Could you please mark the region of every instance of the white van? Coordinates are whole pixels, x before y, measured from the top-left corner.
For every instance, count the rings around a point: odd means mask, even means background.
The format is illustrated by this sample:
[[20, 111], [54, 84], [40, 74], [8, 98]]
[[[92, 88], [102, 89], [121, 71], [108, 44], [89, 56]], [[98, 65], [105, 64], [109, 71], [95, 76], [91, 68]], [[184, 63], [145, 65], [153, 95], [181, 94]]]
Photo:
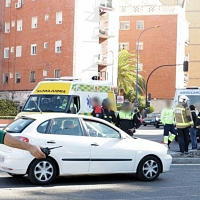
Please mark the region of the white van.
[[113, 105], [112, 109], [115, 111], [117, 110], [116, 105], [116, 100], [112, 84], [106, 81], [90, 81], [86, 82], [76, 79], [68, 77], [64, 77], [60, 78], [49, 78], [44, 81], [39, 82], [38, 84], [32, 92], [25, 104], [23, 108], [16, 118], [32, 114], [41, 113], [71, 113], [72, 107], [75, 108], [77, 114], [86, 115], [90, 115], [92, 111], [91, 99], [94, 97], [98, 97], [101, 101], [106, 98], [110, 99]]

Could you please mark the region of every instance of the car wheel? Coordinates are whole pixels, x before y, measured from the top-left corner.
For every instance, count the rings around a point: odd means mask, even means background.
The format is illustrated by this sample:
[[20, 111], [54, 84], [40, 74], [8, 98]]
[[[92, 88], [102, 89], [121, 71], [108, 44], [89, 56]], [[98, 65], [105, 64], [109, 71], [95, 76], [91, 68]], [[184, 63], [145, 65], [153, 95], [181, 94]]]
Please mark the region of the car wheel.
[[144, 124], [142, 125], [147, 126], [147, 124]]
[[161, 128], [160, 127], [157, 123], [155, 127], [157, 128]]
[[156, 157], [152, 156], [148, 156], [141, 160], [141, 162], [139, 164], [137, 171], [138, 178], [143, 181], [152, 181], [156, 180], [161, 172], [161, 165], [159, 161]]
[[18, 174], [17, 174], [7, 173], [14, 178], [21, 178], [25, 176], [25, 173], [24, 175]]
[[50, 184], [56, 177], [57, 171], [56, 166], [54, 162], [54, 161], [49, 158], [45, 158], [47, 159], [42, 159], [34, 160], [29, 169], [28, 176], [31, 182], [38, 185], [43, 185]]

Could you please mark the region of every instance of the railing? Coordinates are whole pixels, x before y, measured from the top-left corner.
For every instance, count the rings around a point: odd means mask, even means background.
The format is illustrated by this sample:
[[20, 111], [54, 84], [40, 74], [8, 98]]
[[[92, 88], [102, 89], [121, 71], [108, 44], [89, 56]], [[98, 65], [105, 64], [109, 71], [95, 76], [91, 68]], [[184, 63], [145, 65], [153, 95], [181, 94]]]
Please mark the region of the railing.
[[103, 7], [113, 8], [112, 4], [112, 0], [100, 0], [100, 6]]
[[115, 36], [114, 32], [113, 32], [107, 27], [100, 27], [99, 30], [99, 36], [105, 38], [103, 37], [107, 38], [110, 37], [114, 37]]
[[98, 64], [104, 66], [106, 66], [113, 65], [114, 61], [114, 56], [112, 51], [110, 51], [105, 54], [104, 55], [100, 54], [98, 56]]

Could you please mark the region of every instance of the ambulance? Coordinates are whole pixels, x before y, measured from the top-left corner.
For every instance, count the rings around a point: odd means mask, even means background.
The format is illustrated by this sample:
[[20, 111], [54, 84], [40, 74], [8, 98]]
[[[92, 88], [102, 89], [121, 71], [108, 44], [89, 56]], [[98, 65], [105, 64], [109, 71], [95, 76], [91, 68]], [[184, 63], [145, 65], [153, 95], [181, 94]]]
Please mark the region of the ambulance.
[[176, 107], [179, 101], [179, 97], [182, 95], [184, 95], [188, 97], [190, 99], [189, 102], [190, 105], [194, 105], [196, 107], [197, 111], [200, 111], [200, 88], [198, 87], [189, 87], [185, 88], [182, 88], [176, 89], [174, 100], [174, 108]]
[[116, 99], [114, 91], [112, 84], [106, 81], [93, 81], [95, 80], [85, 82], [80, 80], [81, 79], [76, 79], [72, 77], [64, 77], [60, 78], [48, 78], [43, 81], [39, 82], [27, 100], [21, 111], [16, 118], [33, 114], [39, 113], [43, 114], [50, 113], [70, 113], [84, 115], [90, 115], [93, 109], [91, 103], [91, 99], [94, 97], [98, 97], [101, 101], [106, 98], [109, 98], [112, 103], [112, 108], [115, 112], [117, 110], [116, 105]]

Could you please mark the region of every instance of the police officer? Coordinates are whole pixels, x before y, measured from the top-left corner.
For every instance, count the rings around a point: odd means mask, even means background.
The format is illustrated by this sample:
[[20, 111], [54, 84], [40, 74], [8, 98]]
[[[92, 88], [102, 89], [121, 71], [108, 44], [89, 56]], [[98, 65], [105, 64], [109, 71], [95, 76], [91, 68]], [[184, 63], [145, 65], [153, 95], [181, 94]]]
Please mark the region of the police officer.
[[8, 133], [4, 132], [6, 131], [0, 130], [0, 144], [3, 144], [11, 147], [20, 149], [29, 151], [35, 158], [45, 158], [45, 154], [42, 152], [40, 148], [29, 143], [22, 141], [18, 139], [17, 139]]
[[133, 135], [136, 129], [140, 126], [140, 122], [137, 116], [133, 111], [132, 106], [130, 102], [124, 102], [122, 106], [122, 109], [119, 113], [117, 117], [116, 126], [118, 127], [131, 136], [133, 136]]
[[[176, 136], [176, 132], [174, 124], [174, 112], [172, 108], [171, 101], [172, 100], [166, 100], [166, 108], [162, 110], [161, 115], [161, 122], [163, 123], [164, 127], [164, 144], [169, 147], [170, 143], [174, 140]], [[170, 132], [171, 134], [168, 133]]]
[[103, 111], [100, 105], [100, 102], [98, 98], [97, 97], [93, 97], [95, 98], [92, 98], [91, 102], [93, 109], [92, 113], [90, 114], [94, 117], [98, 117], [97, 118], [103, 119]]
[[111, 111], [111, 103], [109, 99], [107, 98], [103, 100], [102, 105], [103, 119], [109, 122], [115, 124], [116, 122], [116, 118], [115, 113], [112, 109]]
[[189, 128], [194, 126], [194, 125], [191, 113], [187, 103], [189, 102], [189, 98], [187, 96], [183, 95], [182, 94], [179, 98], [179, 102], [175, 109], [175, 117], [177, 130], [178, 134], [178, 138], [180, 150], [181, 153], [188, 153], [189, 139]]

